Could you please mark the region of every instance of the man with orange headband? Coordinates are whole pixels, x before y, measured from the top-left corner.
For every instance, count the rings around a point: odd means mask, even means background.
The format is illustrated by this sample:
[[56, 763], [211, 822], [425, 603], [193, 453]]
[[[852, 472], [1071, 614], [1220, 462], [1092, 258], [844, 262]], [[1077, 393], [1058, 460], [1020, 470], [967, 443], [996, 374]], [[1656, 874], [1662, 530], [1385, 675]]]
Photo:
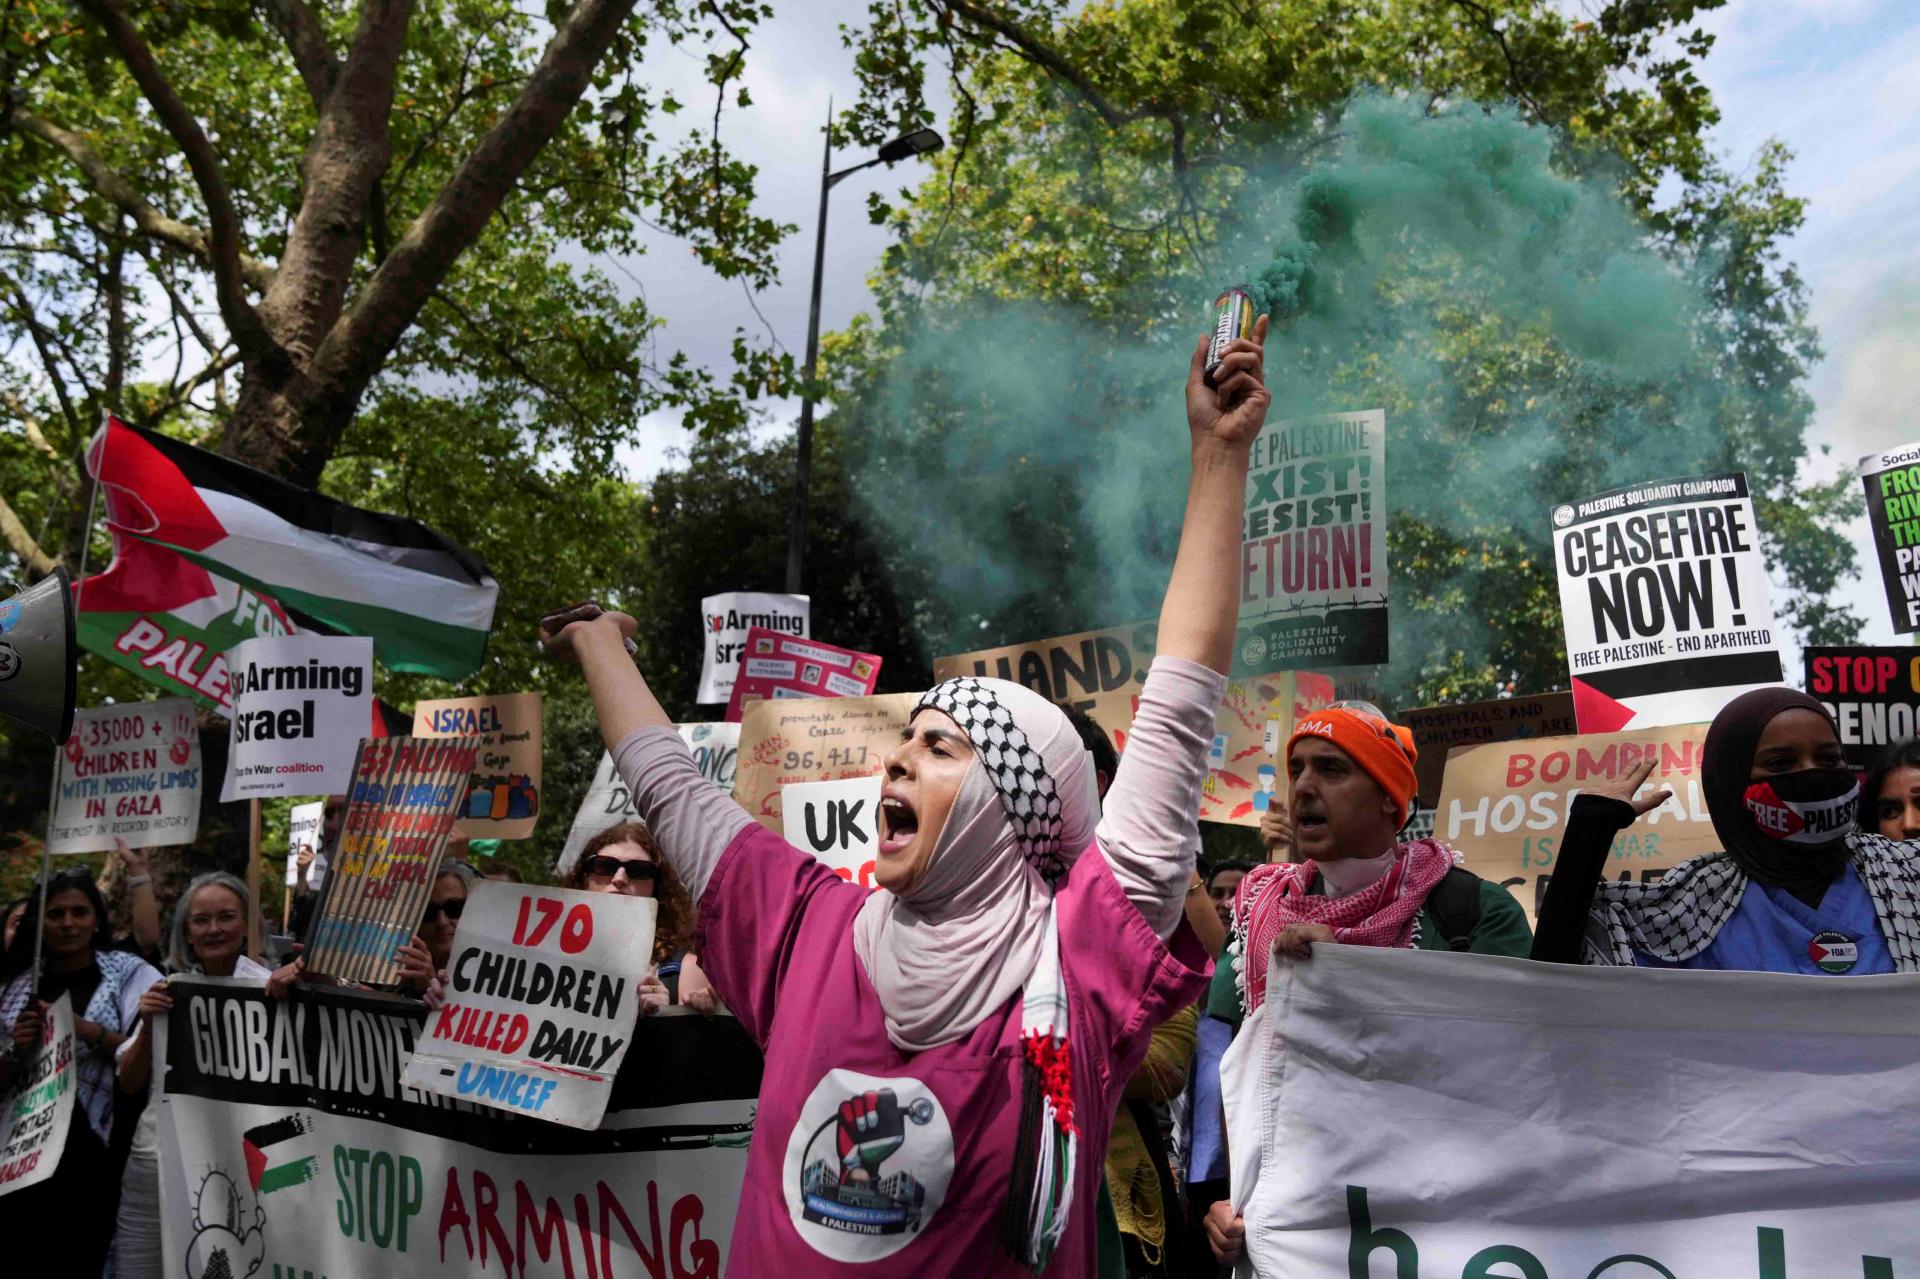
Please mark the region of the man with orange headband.
[[[1416, 799], [1416, 751], [1409, 731], [1390, 723], [1376, 707], [1350, 701], [1310, 714], [1299, 723], [1287, 747], [1293, 846], [1300, 863], [1258, 866], [1241, 881], [1234, 907], [1235, 946], [1217, 969], [1209, 1013], [1221, 1017], [1224, 1005], [1249, 1015], [1264, 1002], [1269, 951], [1308, 957], [1315, 943], [1341, 943], [1527, 957], [1532, 937], [1523, 910], [1509, 892], [1454, 865], [1451, 850], [1435, 839], [1398, 842]], [[1210, 1244], [1222, 1263], [1237, 1261], [1243, 1248], [1243, 1225], [1231, 1201], [1215, 1202], [1205, 1221]]]

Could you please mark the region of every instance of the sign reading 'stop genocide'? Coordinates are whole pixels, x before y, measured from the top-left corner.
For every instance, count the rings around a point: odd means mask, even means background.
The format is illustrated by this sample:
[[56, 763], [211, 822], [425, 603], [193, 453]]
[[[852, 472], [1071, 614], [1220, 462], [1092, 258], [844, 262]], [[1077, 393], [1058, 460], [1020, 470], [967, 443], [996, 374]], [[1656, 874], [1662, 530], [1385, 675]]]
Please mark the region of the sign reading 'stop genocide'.
[[1861, 458], [1860, 469], [1878, 564], [1894, 630], [1902, 635], [1920, 632], [1920, 444], [1909, 444], [1888, 452]]
[[1762, 545], [1744, 473], [1655, 481], [1554, 508], [1552, 534], [1577, 722], [1583, 734], [1710, 720], [1726, 701], [1751, 687], [1780, 682], [1782, 676]]
[[1848, 763], [1856, 769], [1868, 769], [1887, 747], [1920, 734], [1920, 648], [1910, 647], [1815, 647], [1804, 650], [1805, 690], [1823, 703], [1835, 719]]
[[1388, 574], [1384, 412], [1376, 410], [1269, 424], [1254, 443], [1245, 496], [1239, 612], [1234, 664], [1235, 675], [1380, 663], [1388, 659]]

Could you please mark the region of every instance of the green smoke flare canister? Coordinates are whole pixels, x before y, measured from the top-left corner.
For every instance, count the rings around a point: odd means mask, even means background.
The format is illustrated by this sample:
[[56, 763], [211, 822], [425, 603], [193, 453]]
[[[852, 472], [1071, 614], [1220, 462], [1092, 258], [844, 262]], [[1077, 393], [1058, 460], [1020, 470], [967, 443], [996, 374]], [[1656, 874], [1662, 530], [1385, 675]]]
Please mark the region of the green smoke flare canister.
[[1250, 287], [1244, 283], [1227, 286], [1214, 301], [1215, 322], [1204, 363], [1204, 380], [1209, 387], [1216, 386], [1217, 372], [1228, 345], [1237, 339], [1251, 335], [1255, 317]]

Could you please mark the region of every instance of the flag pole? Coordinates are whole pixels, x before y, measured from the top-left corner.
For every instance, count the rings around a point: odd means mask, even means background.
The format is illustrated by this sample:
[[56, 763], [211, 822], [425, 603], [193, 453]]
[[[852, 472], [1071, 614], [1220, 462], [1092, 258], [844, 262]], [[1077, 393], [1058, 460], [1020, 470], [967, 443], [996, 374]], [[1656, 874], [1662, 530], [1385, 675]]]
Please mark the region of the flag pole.
[[257, 907], [260, 900], [260, 868], [262, 825], [260, 799], [249, 799], [249, 853], [246, 875], [246, 885], [250, 898], [257, 906], [248, 912], [248, 953], [250, 957], [259, 957], [262, 953], [262, 915]]
[[[48, 888], [51, 875], [51, 827], [57, 801], [66, 742], [55, 742], [48, 799], [48, 810], [38, 886], [38, 897], [33, 940], [33, 956], [28, 990], [30, 998], [36, 995], [40, 985]], [[78, 613], [88, 569], [90, 546], [96, 516], [99, 491], [98, 464], [89, 467], [91, 481], [87, 518], [81, 541], [78, 572], [74, 584], [74, 610]], [[107, 444], [106, 415], [103, 416], [100, 438], [102, 452]], [[77, 670], [68, 674], [77, 681]]]

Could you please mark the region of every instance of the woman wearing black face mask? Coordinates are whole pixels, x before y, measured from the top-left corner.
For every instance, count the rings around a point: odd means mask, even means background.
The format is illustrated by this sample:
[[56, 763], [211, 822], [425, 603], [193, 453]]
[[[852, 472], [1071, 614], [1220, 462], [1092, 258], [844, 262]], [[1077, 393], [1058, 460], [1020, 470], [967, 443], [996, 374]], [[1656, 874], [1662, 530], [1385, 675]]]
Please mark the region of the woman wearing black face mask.
[[1835, 724], [1818, 701], [1792, 689], [1764, 688], [1742, 695], [1723, 708], [1709, 729], [1703, 753], [1702, 788], [1724, 852], [1692, 859], [1652, 884], [1599, 882], [1614, 834], [1669, 798], [1667, 790], [1633, 797], [1652, 769], [1652, 760], [1611, 784], [1577, 796], [1539, 915], [1532, 958], [1565, 962], [1840, 975], [1920, 971], [1920, 845], [1892, 841], [1857, 827], [1860, 784], [1845, 764]]

